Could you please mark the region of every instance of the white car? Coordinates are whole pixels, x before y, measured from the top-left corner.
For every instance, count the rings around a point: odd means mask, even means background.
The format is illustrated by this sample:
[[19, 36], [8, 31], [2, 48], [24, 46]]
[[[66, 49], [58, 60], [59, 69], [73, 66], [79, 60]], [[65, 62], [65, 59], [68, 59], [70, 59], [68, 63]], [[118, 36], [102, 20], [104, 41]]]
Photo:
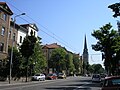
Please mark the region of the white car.
[[43, 74], [34, 74], [36, 75], [32, 76], [32, 80], [44, 81], [45, 79], [45, 75]]

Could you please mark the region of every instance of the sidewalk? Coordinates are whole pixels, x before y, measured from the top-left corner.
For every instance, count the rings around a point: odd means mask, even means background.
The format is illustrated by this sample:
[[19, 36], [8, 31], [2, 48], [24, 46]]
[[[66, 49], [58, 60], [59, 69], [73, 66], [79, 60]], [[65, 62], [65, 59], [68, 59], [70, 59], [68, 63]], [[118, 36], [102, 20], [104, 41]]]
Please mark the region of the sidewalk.
[[22, 79], [18, 80], [11, 80], [9, 84], [9, 80], [4, 81], [0, 81], [0, 86], [4, 86], [13, 85], [23, 84], [34, 83], [33, 81], [32, 83], [32, 81], [28, 79], [27, 83], [25, 80], [26, 79]]
[[12, 85], [25, 84], [34, 83], [31, 81], [26, 82], [24, 81], [10, 81], [10, 83], [9, 85], [9, 81], [0, 81], [0, 86], [5, 86]]

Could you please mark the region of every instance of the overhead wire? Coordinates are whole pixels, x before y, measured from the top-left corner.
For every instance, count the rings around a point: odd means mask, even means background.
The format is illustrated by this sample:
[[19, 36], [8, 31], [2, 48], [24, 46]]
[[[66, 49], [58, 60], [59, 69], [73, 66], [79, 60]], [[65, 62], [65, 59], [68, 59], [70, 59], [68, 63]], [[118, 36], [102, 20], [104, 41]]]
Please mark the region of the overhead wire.
[[[40, 29], [41, 31], [47, 35], [58, 41], [59, 42], [64, 45], [66, 46], [74, 51], [77, 51], [77, 49], [74, 48], [73, 50], [73, 47], [64, 40], [55, 34], [57, 35], [50, 31], [46, 27], [39, 23], [38, 22], [26, 14], [26, 16], [37, 24], [44, 28], [46, 30], [53, 34], [52, 35], [47, 33], [47, 32], [44, 31], [44, 30]], [[23, 12], [19, 9], [7, 1], [5, 0], [7, 4], [7, 3], [12, 6], [12, 7], [19, 11], [19, 12]], [[29, 23], [29, 21], [21, 17], [20, 17], [22, 20], [26, 21], [27, 23]], [[16, 16], [17, 14], [14, 13]], [[56, 39], [55, 37], [57, 37]], [[54, 37], [54, 36], [56, 36]], [[58, 38], [58, 39], [57, 39]], [[60, 39], [60, 40], [59, 40]], [[62, 41], [62, 42], [61, 42]]]

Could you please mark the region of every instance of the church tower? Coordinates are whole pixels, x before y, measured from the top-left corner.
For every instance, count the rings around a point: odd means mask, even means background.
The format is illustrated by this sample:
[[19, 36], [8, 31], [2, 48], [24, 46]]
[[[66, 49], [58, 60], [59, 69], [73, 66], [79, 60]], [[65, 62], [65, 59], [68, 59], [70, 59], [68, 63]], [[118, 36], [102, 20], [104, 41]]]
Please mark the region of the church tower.
[[87, 48], [87, 43], [86, 36], [85, 34], [84, 46], [83, 53], [83, 57], [82, 55], [83, 59], [83, 71], [85, 75], [87, 72], [89, 62], [88, 58], [89, 59], [88, 49]]

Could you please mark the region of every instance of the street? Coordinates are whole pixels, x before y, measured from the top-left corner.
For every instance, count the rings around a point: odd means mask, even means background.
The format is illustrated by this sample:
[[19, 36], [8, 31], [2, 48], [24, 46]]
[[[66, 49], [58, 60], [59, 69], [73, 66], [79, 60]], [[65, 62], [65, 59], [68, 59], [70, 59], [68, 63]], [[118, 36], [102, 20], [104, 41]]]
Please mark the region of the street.
[[38, 81], [24, 83], [12, 84], [8, 85], [10, 84], [5, 85], [1, 86], [3, 85], [0, 86], [0, 90], [100, 90], [100, 83], [92, 83], [91, 81], [91, 77], [69, 77], [66, 79], [60, 79], [54, 80]]

